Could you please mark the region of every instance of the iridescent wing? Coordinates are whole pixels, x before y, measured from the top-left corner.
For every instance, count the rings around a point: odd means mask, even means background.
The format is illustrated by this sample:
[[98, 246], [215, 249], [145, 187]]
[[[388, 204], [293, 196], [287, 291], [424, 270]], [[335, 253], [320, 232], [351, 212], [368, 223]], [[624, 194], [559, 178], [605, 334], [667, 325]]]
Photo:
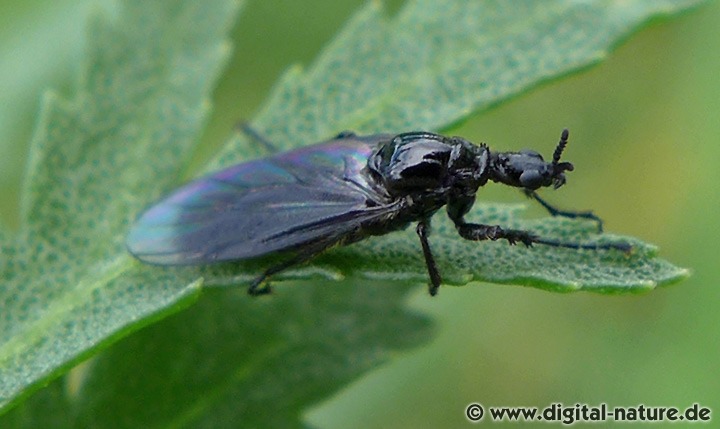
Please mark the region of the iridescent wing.
[[305, 245], [319, 241], [330, 243], [341, 241], [365, 222], [386, 215], [395, 208], [388, 199], [374, 191], [361, 172], [377, 142], [389, 136], [378, 135], [363, 137], [345, 137], [237, 165], [189, 183], [159, 202], [142, 215], [131, 229], [127, 241], [128, 251], [144, 262], [163, 265], [199, 264], [251, 258], [282, 250], [297, 249]]

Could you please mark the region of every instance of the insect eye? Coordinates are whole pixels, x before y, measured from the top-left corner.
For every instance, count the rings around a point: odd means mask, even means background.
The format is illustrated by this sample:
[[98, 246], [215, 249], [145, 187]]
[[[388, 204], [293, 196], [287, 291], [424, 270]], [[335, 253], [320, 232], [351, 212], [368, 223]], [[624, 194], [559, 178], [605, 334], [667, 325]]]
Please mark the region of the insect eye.
[[527, 189], [537, 189], [543, 186], [545, 179], [545, 175], [537, 170], [524, 170], [519, 179], [522, 186]]

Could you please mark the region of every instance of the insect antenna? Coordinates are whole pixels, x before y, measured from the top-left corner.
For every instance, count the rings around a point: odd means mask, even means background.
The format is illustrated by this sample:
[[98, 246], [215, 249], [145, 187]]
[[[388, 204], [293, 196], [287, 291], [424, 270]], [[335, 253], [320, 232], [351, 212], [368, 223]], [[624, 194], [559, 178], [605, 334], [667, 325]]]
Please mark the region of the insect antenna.
[[553, 160], [552, 164], [557, 165], [566, 146], [568, 142], [569, 134], [569, 129], [564, 129], [561, 134], [561, 138], [554, 152], [553, 156]]
[[565, 177], [561, 174], [565, 171], [573, 171], [574, 167], [572, 163], [568, 162], [559, 162], [561, 155], [568, 143], [569, 131], [568, 129], [564, 129], [561, 134], [561, 138], [553, 154], [553, 160], [551, 165], [553, 166], [555, 180], [554, 181], [554, 185], [555, 189], [561, 186], [565, 183]]

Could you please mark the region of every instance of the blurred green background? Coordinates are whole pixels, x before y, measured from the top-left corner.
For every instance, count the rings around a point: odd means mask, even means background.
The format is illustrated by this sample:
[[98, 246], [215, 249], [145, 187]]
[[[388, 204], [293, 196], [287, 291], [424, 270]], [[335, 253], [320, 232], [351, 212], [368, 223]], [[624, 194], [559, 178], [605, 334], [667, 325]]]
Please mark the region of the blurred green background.
[[[659, 246], [661, 256], [694, 272], [687, 281], [640, 296], [602, 296], [583, 293], [563, 295], [526, 288], [481, 284], [458, 288], [444, 288], [439, 296], [430, 300], [420, 285], [409, 301], [413, 307], [435, 316], [438, 334], [425, 347], [403, 355], [345, 388], [340, 394], [307, 412], [308, 423], [321, 427], [465, 427], [464, 408], [468, 404], [547, 406], [554, 402], [622, 405], [689, 406], [697, 402], [720, 413], [720, 312], [717, 305], [720, 300], [720, 226], [720, 84], [716, 75], [720, 69], [720, 4], [716, 1], [671, 20], [659, 20], [626, 41], [603, 63], [577, 75], [542, 86], [488, 112], [478, 114], [450, 132], [503, 149], [530, 147], [550, 154], [563, 126], [571, 129], [571, 143], [565, 155], [577, 166], [562, 191], [544, 196], [562, 207], [594, 210], [605, 219], [608, 231], [636, 236]], [[86, 18], [96, 10], [113, 11], [110, 0], [0, 0], [0, 223], [17, 226], [19, 186], [42, 91], [51, 87], [70, 97], [82, 50]], [[308, 64], [363, 0], [306, 0], [302, 2], [250, 1], [234, 31], [235, 53], [215, 92], [215, 108], [195, 161], [198, 167], [223, 143], [239, 119], [251, 118], [280, 74], [292, 63]], [[498, 186], [482, 188], [479, 199], [523, 202], [522, 194]], [[395, 12], [402, 2], [392, 1], [387, 8]], [[532, 206], [531, 215], [543, 215], [542, 209]]]

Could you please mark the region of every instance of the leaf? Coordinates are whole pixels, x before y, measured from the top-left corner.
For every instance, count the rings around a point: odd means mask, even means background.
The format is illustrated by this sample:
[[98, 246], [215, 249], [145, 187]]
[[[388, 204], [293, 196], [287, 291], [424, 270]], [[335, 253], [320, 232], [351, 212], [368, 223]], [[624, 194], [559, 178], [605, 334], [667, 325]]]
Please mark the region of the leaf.
[[[222, 39], [232, 7], [227, 3], [164, 2], [126, 3], [126, 13], [110, 28], [104, 20], [94, 24], [86, 78], [72, 103], [53, 97], [47, 102], [34, 144], [23, 212], [23, 230], [3, 248], [3, 287], [0, 292], [6, 307], [0, 337], [1, 400], [6, 405], [103, 346], [197, 298], [201, 275], [226, 285], [253, 277], [267, 261], [194, 269], [146, 267], [127, 258], [122, 245], [127, 225], [142, 207], [174, 182], [204, 115], [203, 102], [224, 52]], [[308, 282], [288, 289], [281, 285], [273, 298], [250, 300], [238, 289], [213, 292], [188, 309], [129, 337], [68, 378], [65, 396], [57, 383], [7, 417], [15, 426], [30, 425], [23, 415], [36, 416], [51, 400], [57, 421], [69, 427], [208, 426], [299, 426], [301, 410], [389, 357], [393, 351], [416, 344], [427, 337], [428, 321], [403, 309], [401, 298], [411, 286], [427, 280], [414, 232], [405, 231], [326, 253], [308, 266], [286, 273], [285, 278], [317, 278], [317, 274], [396, 280], [358, 285], [347, 282]], [[576, 2], [560, 1], [509, 3], [409, 1], [398, 17], [387, 19], [376, 2], [362, 9], [306, 72], [293, 67], [278, 84], [253, 125], [284, 149], [319, 140], [344, 129], [374, 130], [440, 129], [543, 82], [599, 61], [615, 43], [654, 15], [680, 12], [698, 1]], [[629, 257], [609, 252], [581, 252], [548, 248], [520, 249], [501, 243], [464, 243], [440, 215], [431, 241], [446, 280], [457, 285], [477, 280], [527, 284], [556, 290], [639, 291], [682, 278], [687, 272], [655, 257], [655, 248], [631, 238], [638, 251]], [[477, 205], [472, 219], [534, 229], [544, 235], [606, 240], [620, 237], [590, 237], [590, 224], [560, 220], [520, 221], [517, 206]], [[261, 155], [261, 148], [240, 136], [228, 143], [208, 170]]]
[[20, 232], [2, 240], [0, 299], [4, 306], [0, 329], [0, 404], [3, 408], [96, 349], [170, 311], [176, 311], [198, 297], [199, 281], [191, 276], [180, 282], [178, 273], [163, 273], [136, 263], [125, 253], [124, 232], [138, 211], [148, 203], [148, 196], [157, 196], [174, 183], [207, 116], [210, 90], [230, 50], [224, 38], [238, 4], [230, 0], [220, 0], [201, 4], [189, 1], [125, 1], [116, 21], [100, 15], [90, 24], [87, 55], [76, 97], [68, 101], [51, 92], [46, 97], [31, 148], [29, 165], [23, 192]]

